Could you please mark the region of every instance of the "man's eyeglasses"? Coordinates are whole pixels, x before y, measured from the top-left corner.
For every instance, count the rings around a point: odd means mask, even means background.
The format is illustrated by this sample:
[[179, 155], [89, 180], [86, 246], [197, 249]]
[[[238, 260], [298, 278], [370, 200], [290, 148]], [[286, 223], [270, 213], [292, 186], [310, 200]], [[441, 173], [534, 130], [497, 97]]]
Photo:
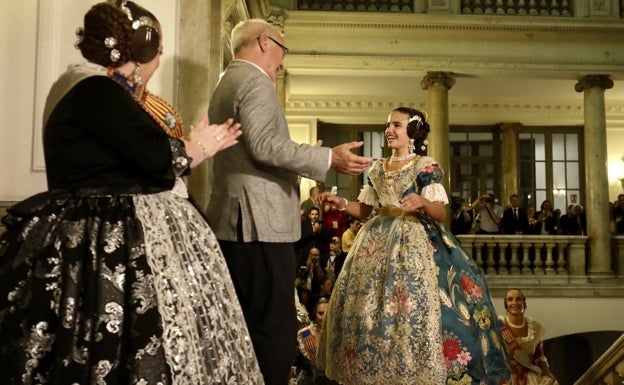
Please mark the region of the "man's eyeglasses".
[[268, 35], [267, 36], [268, 40], [269, 39], [279, 46], [282, 50], [284, 55], [286, 55], [289, 51], [289, 49], [285, 46], [275, 39]]

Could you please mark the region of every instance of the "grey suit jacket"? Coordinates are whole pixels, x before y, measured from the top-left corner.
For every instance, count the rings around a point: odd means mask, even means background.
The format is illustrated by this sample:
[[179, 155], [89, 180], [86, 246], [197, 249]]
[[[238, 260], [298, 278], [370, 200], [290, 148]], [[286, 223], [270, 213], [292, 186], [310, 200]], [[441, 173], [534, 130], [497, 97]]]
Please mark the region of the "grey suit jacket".
[[297, 174], [324, 182], [329, 166], [330, 149], [297, 143], [291, 140], [283, 110], [278, 100], [274, 84], [267, 75], [251, 63], [235, 59], [228, 67], [212, 95], [208, 112], [210, 123], [220, 123], [231, 117], [241, 124], [242, 133], [238, 144], [217, 154], [214, 158], [214, 184], [207, 211], [209, 222], [219, 240], [235, 241], [239, 206], [242, 214], [243, 242], [255, 241], [282, 243], [296, 242], [300, 237], [300, 199]]

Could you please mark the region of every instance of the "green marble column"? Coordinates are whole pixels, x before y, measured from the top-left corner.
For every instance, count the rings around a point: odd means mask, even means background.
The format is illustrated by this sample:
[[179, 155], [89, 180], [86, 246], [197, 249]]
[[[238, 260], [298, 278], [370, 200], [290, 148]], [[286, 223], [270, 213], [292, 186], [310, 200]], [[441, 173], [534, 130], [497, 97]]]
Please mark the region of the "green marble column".
[[609, 221], [609, 190], [607, 170], [607, 143], [606, 133], [605, 90], [613, 87], [613, 82], [608, 75], [589, 75], [581, 78], [575, 86], [575, 91], [584, 93], [584, 127], [586, 191], [586, 201], [587, 231], [589, 238], [589, 278], [595, 281], [613, 276], [611, 260], [611, 237]]
[[428, 136], [428, 155], [435, 159], [442, 167], [445, 171], [445, 178], [443, 183], [446, 190], [450, 192], [450, 181], [451, 175], [449, 143], [449, 118], [448, 91], [452, 88], [456, 81], [452, 73], [448, 72], [428, 72], [421, 81], [421, 86], [423, 90], [427, 90], [427, 106], [426, 110], [431, 131]]
[[[445, 171], [443, 184], [447, 192], [450, 192], [450, 183], [451, 173], [449, 137], [449, 119], [448, 92], [455, 83], [455, 79], [452, 73], [448, 72], [428, 72], [421, 82], [421, 86], [423, 90], [427, 90], [427, 105], [426, 110], [431, 131], [428, 136], [428, 155], [435, 159]], [[447, 215], [447, 219], [444, 224], [448, 228], [450, 228], [450, 215]]]
[[518, 170], [519, 160], [519, 133], [523, 124], [515, 122], [511, 123], [506, 122], [500, 124], [502, 147], [501, 153], [502, 163], [502, 180], [501, 205], [504, 206], [508, 203], [508, 199], [511, 194], [517, 194], [519, 187], [519, 174]]

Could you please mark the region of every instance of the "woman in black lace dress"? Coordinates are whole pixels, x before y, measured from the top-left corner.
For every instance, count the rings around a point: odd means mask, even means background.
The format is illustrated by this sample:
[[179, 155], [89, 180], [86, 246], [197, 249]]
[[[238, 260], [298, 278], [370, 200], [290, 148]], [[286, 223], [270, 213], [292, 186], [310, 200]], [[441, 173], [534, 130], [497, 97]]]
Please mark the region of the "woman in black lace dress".
[[182, 177], [208, 157], [235, 144], [241, 130], [230, 120], [220, 125], [209, 125], [206, 118], [199, 122], [185, 139], [179, 115], [166, 103], [144, 88], [158, 66], [162, 50], [160, 24], [151, 13], [130, 1], [115, 5], [100, 2], [86, 13], [77, 46], [89, 63], [69, 68], [51, 88], [44, 113], [44, 148], [49, 190], [14, 205], [4, 219], [7, 230], [0, 240], [0, 384], [211, 384], [222, 383], [259, 384], [263, 383], [238, 301], [216, 238], [197, 209], [190, 203]]

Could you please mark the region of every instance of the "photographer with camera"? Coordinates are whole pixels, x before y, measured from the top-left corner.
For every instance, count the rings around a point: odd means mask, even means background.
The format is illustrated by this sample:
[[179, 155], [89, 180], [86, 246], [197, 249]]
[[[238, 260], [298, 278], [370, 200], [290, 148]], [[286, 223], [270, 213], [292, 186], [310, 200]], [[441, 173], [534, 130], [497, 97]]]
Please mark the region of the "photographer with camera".
[[476, 214], [474, 220], [478, 226], [475, 232], [478, 234], [501, 234], [500, 228], [502, 213], [502, 208], [497, 204], [493, 195], [488, 193], [487, 192], [473, 202], [472, 205], [473, 209]]
[[473, 221], [473, 210], [471, 206], [465, 204], [465, 200], [459, 197], [452, 194], [451, 197], [450, 209], [451, 211], [451, 231], [454, 235], [467, 234], [470, 232]]
[[311, 312], [314, 303], [312, 301], [320, 291], [321, 282], [326, 278], [326, 273], [320, 262], [321, 253], [319, 249], [313, 246], [308, 252], [308, 257], [305, 265], [299, 267], [295, 283], [299, 297], [300, 302]]

